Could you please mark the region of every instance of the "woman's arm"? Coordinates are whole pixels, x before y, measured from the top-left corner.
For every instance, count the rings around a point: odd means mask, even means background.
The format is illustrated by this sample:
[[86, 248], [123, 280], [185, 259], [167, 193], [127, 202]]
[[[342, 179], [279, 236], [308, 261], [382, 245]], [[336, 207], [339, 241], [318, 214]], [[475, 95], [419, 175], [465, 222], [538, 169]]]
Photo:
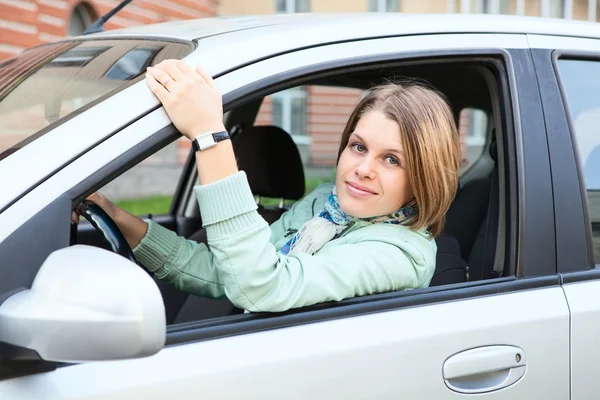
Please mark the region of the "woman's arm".
[[[150, 88], [162, 103], [167, 113], [174, 124], [182, 134], [191, 140], [204, 133], [224, 131], [223, 119], [222, 96], [211, 77], [198, 67], [195, 71], [183, 61], [175, 60], [166, 60], [153, 67], [148, 68], [146, 79]], [[195, 152], [199, 179], [201, 185], [212, 183], [238, 172], [237, 164], [232, 145], [230, 140], [226, 140], [207, 150]]]
[[214, 257], [206, 245], [202, 243], [197, 243], [179, 236], [167, 229], [154, 222], [150, 221], [148, 225], [148, 231], [137, 247], [133, 251], [138, 261], [160, 279], [173, 284], [182, 291], [209, 298], [220, 298], [225, 296], [224, 285], [215, 266]]

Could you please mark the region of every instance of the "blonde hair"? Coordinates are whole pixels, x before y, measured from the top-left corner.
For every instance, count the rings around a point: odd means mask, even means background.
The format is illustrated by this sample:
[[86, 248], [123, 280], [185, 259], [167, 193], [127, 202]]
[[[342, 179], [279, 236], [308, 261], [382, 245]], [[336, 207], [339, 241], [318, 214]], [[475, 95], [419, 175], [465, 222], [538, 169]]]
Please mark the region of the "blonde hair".
[[343, 132], [338, 155], [338, 160], [359, 120], [368, 111], [380, 111], [398, 124], [405, 155], [407, 171], [418, 209], [418, 215], [406, 224], [414, 230], [428, 229], [433, 237], [437, 236], [443, 229], [445, 222], [445, 216], [455, 196], [458, 185], [460, 161], [460, 143], [455, 121], [450, 107], [444, 96], [435, 90], [418, 83], [409, 82], [405, 83], [386, 83], [372, 89], [358, 104], [351, 115]]

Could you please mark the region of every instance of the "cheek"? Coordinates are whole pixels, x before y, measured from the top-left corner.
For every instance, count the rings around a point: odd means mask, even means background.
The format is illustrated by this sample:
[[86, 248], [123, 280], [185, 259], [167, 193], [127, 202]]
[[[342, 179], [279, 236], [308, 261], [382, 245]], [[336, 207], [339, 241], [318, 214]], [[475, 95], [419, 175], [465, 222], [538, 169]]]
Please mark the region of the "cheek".
[[412, 198], [412, 192], [406, 170], [402, 169], [402, 170], [392, 172], [382, 176], [382, 186], [387, 198], [387, 202], [397, 208], [399, 208]]
[[337, 164], [336, 179], [336, 181], [338, 181], [342, 178], [347, 175], [348, 171], [351, 167], [352, 162], [352, 158], [350, 154], [348, 153], [348, 149], [347, 149], [342, 152], [342, 153]]

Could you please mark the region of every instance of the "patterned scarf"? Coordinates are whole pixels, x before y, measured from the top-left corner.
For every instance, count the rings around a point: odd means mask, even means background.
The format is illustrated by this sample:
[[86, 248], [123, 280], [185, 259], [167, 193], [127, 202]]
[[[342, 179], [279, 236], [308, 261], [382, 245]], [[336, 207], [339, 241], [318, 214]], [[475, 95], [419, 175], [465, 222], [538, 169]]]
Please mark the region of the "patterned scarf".
[[318, 212], [316, 216], [304, 223], [294, 236], [280, 249], [280, 253], [287, 255], [291, 255], [295, 253], [301, 253], [314, 254], [327, 242], [337, 237], [356, 222], [361, 221], [371, 224], [380, 223], [401, 224], [416, 215], [418, 211], [416, 204], [414, 201], [404, 206], [396, 212], [392, 214], [367, 218], [357, 218], [349, 215], [342, 211], [339, 204], [335, 186], [332, 191], [324, 208]]

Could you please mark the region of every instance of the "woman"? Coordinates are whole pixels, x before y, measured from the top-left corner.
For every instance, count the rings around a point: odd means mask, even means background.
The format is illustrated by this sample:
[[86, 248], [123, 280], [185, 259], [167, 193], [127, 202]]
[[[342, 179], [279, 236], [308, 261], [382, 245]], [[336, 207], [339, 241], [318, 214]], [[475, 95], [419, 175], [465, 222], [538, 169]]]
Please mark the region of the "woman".
[[[375, 88], [362, 99], [350, 117], [342, 135], [335, 183], [321, 186], [295, 205], [270, 227], [259, 215], [245, 173], [238, 170], [231, 142], [225, 138], [209, 149], [195, 152], [200, 184], [195, 189], [208, 239], [208, 246], [189, 241], [150, 221], [146, 222], [120, 209], [98, 193], [91, 196], [115, 221], [133, 249], [138, 260], [158, 277], [187, 292], [211, 298], [227, 297], [235, 306], [250, 311], [281, 311], [312, 304], [381, 292], [427, 287], [434, 273], [436, 254], [435, 236], [442, 231], [445, 215], [457, 189], [460, 151], [458, 136], [450, 108], [438, 93], [422, 86], [389, 84]], [[182, 61], [167, 60], [147, 70], [147, 82], [180, 132], [191, 140], [204, 133], [224, 131], [221, 95], [210, 77], [200, 69], [194, 70]]]

